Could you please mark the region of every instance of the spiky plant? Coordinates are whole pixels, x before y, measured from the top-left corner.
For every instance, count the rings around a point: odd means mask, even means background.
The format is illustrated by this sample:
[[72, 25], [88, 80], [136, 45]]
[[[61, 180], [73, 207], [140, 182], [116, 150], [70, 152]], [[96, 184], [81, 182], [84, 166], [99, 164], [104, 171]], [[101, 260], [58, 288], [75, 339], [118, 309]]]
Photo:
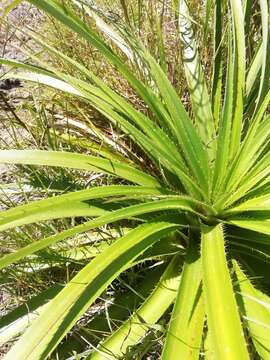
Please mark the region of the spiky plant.
[[[115, 159], [104, 153], [100, 156], [63, 152], [23, 150], [0, 150], [1, 163], [64, 167], [108, 174], [124, 180], [126, 185], [111, 185], [91, 188], [30, 203], [7, 210], [1, 214], [0, 229], [5, 230], [28, 224], [56, 218], [90, 216], [94, 218], [62, 232], [39, 240], [3, 257], [0, 261], [1, 269], [5, 268], [22, 259], [68, 238], [75, 238], [80, 234], [109, 224], [112, 229], [125, 221], [125, 234], [109, 245], [101, 240], [98, 244], [101, 254], [92, 253], [93, 259], [72, 278], [53, 298], [39, 311], [40, 315], [32, 323], [4, 359], [36, 360], [48, 358], [81, 317], [121, 273], [150, 259], [161, 259], [167, 266], [151, 293], [122, 325], [96, 346], [91, 347], [82, 355], [87, 359], [107, 359], [128, 358], [130, 347], [146, 340], [147, 334], [162, 318], [166, 320], [173, 304], [169, 322], [164, 328], [165, 341], [161, 359], [200, 359], [239, 360], [253, 358], [270, 359], [270, 299], [267, 295], [269, 284], [270, 219], [269, 144], [270, 124], [267, 109], [270, 97], [269, 86], [269, 28], [268, 5], [266, 0], [255, 2], [238, 0], [206, 2], [208, 16], [211, 3], [215, 3], [215, 25], [212, 85], [210, 94], [200, 61], [186, 2], [180, 0], [178, 5], [179, 31], [182, 44], [183, 65], [189, 90], [192, 115], [188, 113], [162, 68], [140, 41], [122, 30], [111, 27], [96, 14], [87, 1], [28, 0], [33, 4], [58, 20], [97, 49], [122, 75], [145, 103], [149, 112], [149, 117], [135, 108], [83, 65], [47, 44], [45, 40], [33, 36], [47, 51], [65, 62], [82, 74], [81, 79], [65, 74], [34, 57], [40, 66], [21, 63], [3, 58], [1, 62], [21, 70], [13, 76], [47, 85], [84, 99], [129, 137], [152, 166], [141, 168], [135, 163], [119, 157]], [[99, 31], [88, 26], [70, 9], [70, 4], [81, 7], [95, 20]], [[260, 25], [256, 22], [256, 43], [250, 40], [248, 30], [252, 22], [252, 11], [260, 10]], [[136, 67], [144, 76], [146, 81], [141, 81], [133, 72]], [[128, 64], [116, 50], [116, 46], [129, 59]], [[144, 281], [149, 283], [152, 279], [146, 275]]]

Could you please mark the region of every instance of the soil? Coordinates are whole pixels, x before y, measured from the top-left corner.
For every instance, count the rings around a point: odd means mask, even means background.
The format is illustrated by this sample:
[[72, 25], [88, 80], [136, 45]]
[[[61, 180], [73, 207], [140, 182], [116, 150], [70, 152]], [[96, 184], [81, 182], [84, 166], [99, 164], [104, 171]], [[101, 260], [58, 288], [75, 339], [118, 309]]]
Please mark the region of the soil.
[[38, 27], [41, 23], [42, 15], [39, 10], [28, 3], [24, 2], [12, 10], [7, 17], [7, 21], [0, 23], [0, 53], [2, 57], [5, 57], [11, 59], [22, 60], [26, 57], [20, 49], [24, 43], [30, 40], [29, 36], [23, 34], [19, 34], [16, 28], [24, 28], [28, 27], [34, 29]]

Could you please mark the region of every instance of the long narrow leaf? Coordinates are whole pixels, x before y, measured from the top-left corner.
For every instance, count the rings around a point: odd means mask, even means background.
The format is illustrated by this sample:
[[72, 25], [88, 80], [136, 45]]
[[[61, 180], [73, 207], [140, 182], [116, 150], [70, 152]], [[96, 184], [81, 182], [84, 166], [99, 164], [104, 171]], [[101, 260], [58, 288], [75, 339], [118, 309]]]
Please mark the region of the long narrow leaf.
[[256, 107], [259, 107], [269, 89], [270, 69], [270, 65], [269, 52], [270, 48], [269, 21], [269, 9], [268, 11], [269, 5], [267, 0], [259, 0], [260, 8], [260, 12], [262, 20], [262, 61], [261, 74], [259, 92], [256, 101]]
[[31, 202], [25, 205], [18, 206], [0, 213], [0, 231], [14, 227], [45, 220], [56, 218], [60, 218], [78, 216], [97, 216], [105, 214], [106, 210], [89, 203], [89, 200], [112, 197], [115, 196], [125, 196], [140, 197], [144, 195], [146, 196], [157, 196], [163, 194], [169, 194], [170, 192], [160, 190], [153, 188], [148, 188], [140, 186], [121, 186], [114, 185], [110, 186], [102, 186], [70, 193], [42, 200]]
[[150, 186], [154, 186], [158, 185], [157, 180], [137, 169], [128, 165], [118, 162], [88, 155], [74, 153], [34, 150], [0, 150], [0, 163], [13, 164], [36, 165], [41, 165], [56, 166], [105, 173], [121, 177], [141, 185]]
[[[55, 235], [43, 239], [33, 243], [13, 253], [7, 255], [0, 259], [0, 268], [5, 267], [19, 260], [24, 257], [34, 253], [51, 245], [70, 237], [98, 227], [124, 219], [128, 219], [138, 215], [154, 212], [173, 210], [180, 210], [189, 211], [192, 213], [196, 213], [190, 200], [177, 198], [179, 199], [153, 201], [142, 204], [126, 207], [107, 214], [93, 220], [88, 221], [83, 224], [79, 225]], [[178, 215], [181, 225], [187, 225], [187, 221]]]
[[239, 219], [230, 219], [230, 223], [239, 227], [242, 228], [250, 230], [255, 231], [262, 234], [270, 235], [270, 220], [260, 220], [249, 218], [243, 218]]
[[119, 356], [124, 356], [128, 347], [137, 344], [152, 326], [155, 324], [168, 308], [175, 298], [177, 288], [179, 284], [179, 259], [174, 258], [169, 265], [162, 276], [157, 286], [141, 306], [112, 336], [99, 346], [97, 351], [85, 359], [101, 360], [105, 357], [108, 359], [114, 359]]
[[204, 308], [202, 296], [201, 277], [201, 259], [195, 244], [190, 244], [185, 261], [180, 283], [171, 319], [166, 338], [165, 346], [163, 350], [162, 357], [163, 360], [175, 360], [175, 353], [180, 359], [195, 360], [199, 358], [202, 336], [204, 320]]
[[231, 148], [230, 146], [230, 156], [232, 159], [237, 152], [238, 152], [240, 145], [242, 127], [243, 109], [243, 98], [245, 87], [245, 41], [244, 24], [244, 20], [243, 9], [241, 0], [230, 0], [233, 20], [234, 46], [234, 92], [235, 94], [234, 99], [234, 103], [232, 123]]
[[252, 340], [258, 353], [263, 360], [270, 360], [270, 312], [258, 302], [254, 302], [253, 298], [257, 298], [258, 296], [257, 290], [255, 289], [250, 281], [240, 268], [236, 261], [234, 259], [233, 264], [237, 276], [239, 289], [239, 293], [237, 296], [240, 308], [243, 312], [246, 319]]
[[203, 280], [203, 286], [208, 326], [211, 336], [213, 347], [214, 357], [220, 360], [230, 360], [249, 359], [239, 315], [234, 294], [231, 280], [226, 260], [223, 233], [221, 225], [213, 226], [202, 225], [202, 258]]
[[13, 359], [19, 354], [21, 360], [28, 360], [47, 357], [84, 312], [106, 288], [111, 281], [116, 278], [129, 262], [136, 258], [142, 252], [162, 237], [176, 228], [175, 224], [163, 222], [145, 224], [130, 232], [125, 236], [117, 241], [106, 251], [96, 258], [88, 265], [80, 271], [58, 295], [50, 303], [45, 312], [32, 325], [6, 356], [6, 360]]
[[201, 138], [204, 143], [208, 148], [211, 155], [210, 158], [213, 158], [215, 151], [216, 138], [215, 133], [214, 119], [213, 117], [210, 99], [207, 88], [202, 68], [199, 57], [198, 51], [187, 5], [185, 0], [179, 0], [179, 27], [182, 44], [183, 61], [185, 73], [191, 97], [193, 112], [195, 116], [195, 123]]

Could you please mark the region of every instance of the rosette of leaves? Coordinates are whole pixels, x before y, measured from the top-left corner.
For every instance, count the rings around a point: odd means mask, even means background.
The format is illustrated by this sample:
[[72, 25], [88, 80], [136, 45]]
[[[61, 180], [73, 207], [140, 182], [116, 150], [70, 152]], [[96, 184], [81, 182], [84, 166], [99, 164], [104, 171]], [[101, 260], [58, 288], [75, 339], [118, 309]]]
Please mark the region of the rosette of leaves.
[[[269, 287], [270, 215], [269, 147], [270, 121], [267, 111], [270, 97], [269, 86], [269, 26], [268, 5], [266, 0], [256, 2], [236, 0], [205, 2], [208, 22], [211, 5], [215, 5], [212, 86], [209, 92], [204, 71], [201, 64], [187, 4], [180, 0], [177, 11], [182, 48], [183, 68], [190, 94], [191, 116], [187, 111], [169, 80], [164, 69], [133, 35], [106, 23], [87, 1], [33, 0], [28, 1], [61, 22], [99, 51], [129, 83], [148, 108], [149, 116], [139, 111], [86, 67], [50, 45], [43, 39], [33, 36], [47, 51], [70, 65], [81, 77], [64, 74], [33, 56], [40, 66], [21, 63], [6, 59], [0, 61], [20, 71], [13, 74], [20, 79], [37, 82], [82, 98], [88, 102], [131, 139], [152, 165], [148, 168], [123, 157], [115, 158], [104, 152], [96, 156], [75, 153], [31, 150], [0, 150], [0, 162], [8, 164], [22, 164], [36, 166], [55, 166], [107, 174], [126, 181], [124, 185], [107, 185], [69, 193], [9, 209], [1, 214], [0, 231], [55, 218], [91, 216], [92, 219], [49, 237], [38, 240], [15, 252], [5, 255], [0, 261], [2, 269], [24, 258], [66, 239], [105, 225], [119, 226], [124, 219], [128, 229], [123, 236], [108, 245], [100, 244], [101, 253], [97, 254], [81, 270], [40, 309], [39, 314], [8, 353], [5, 359], [40, 359], [48, 358], [86, 311], [121, 273], [148, 259], [161, 259], [166, 267], [157, 284], [146, 276], [144, 282], [150, 282], [152, 289], [145, 299], [123, 323], [97, 345], [90, 346], [81, 356], [87, 359], [110, 359], [127, 358], [130, 347], [145, 341], [150, 329], [162, 319], [170, 319], [163, 329], [165, 339], [161, 359], [220, 359], [235, 360], [255, 358], [270, 359], [270, 308]], [[77, 6], [96, 23], [96, 27], [87, 26], [73, 10], [71, 6]], [[259, 10], [260, 14], [254, 29], [253, 12]], [[106, 207], [98, 206], [96, 200], [106, 202]], [[256, 43], [249, 40], [256, 32]]]

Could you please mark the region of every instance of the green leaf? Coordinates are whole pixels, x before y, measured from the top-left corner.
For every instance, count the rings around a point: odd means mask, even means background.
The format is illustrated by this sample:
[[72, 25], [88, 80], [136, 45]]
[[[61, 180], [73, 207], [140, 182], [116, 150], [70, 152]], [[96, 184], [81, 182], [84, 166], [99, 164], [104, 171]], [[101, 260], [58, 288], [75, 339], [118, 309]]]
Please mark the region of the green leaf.
[[257, 233], [249, 230], [245, 230], [241, 228], [235, 227], [231, 227], [230, 226], [229, 231], [230, 238], [234, 239], [241, 242], [247, 242], [245, 241], [251, 242], [257, 244], [266, 245], [270, 245], [270, 237], [266, 235], [260, 234]]
[[248, 100], [251, 96], [255, 86], [258, 81], [259, 76], [262, 64], [262, 54], [263, 52], [262, 43], [258, 48], [255, 55], [252, 60], [251, 66], [248, 70], [246, 80], [246, 97]]
[[[119, 113], [125, 111], [127, 116], [133, 120], [154, 142], [150, 148], [145, 146], [146, 140], [142, 144], [149, 153], [157, 154], [156, 160], [164, 162], [170, 165], [168, 168], [177, 174], [180, 180], [189, 191], [193, 194], [197, 192], [202, 192], [198, 186], [190, 176], [185, 164], [178, 150], [173, 145], [170, 140], [161, 129], [156, 126], [140, 113], [135, 111], [131, 106], [98, 80], [93, 74], [89, 75], [89, 70], [88, 73], [89, 77], [96, 82], [98, 87], [103, 89], [107, 97], [109, 95], [113, 100], [112, 106], [115, 107], [116, 105], [121, 106], [117, 109]], [[196, 153], [200, 154], [203, 150], [200, 146], [200, 138], [196, 138], [196, 134], [192, 127], [185, 111], [181, 104], [177, 95], [175, 93], [174, 100], [174, 105], [179, 103], [179, 111], [181, 111], [185, 117], [186, 128], [189, 128], [189, 140], [185, 139], [185, 143], [188, 144], [191, 140], [192, 136], [194, 136], [193, 145], [196, 146]], [[154, 68], [153, 72], [156, 76], [156, 70], [159, 72], [158, 77], [163, 76], [169, 91], [173, 92], [174, 90], [162, 70], [149, 54], [142, 53], [146, 58], [146, 60], [150, 62]], [[117, 116], [114, 114], [114, 118], [129, 131], [130, 134], [134, 134], [135, 140], [140, 143], [143, 134], [134, 133], [135, 129], [131, 129], [130, 125], [129, 125]], [[101, 113], [104, 108], [104, 103], [100, 108]], [[97, 99], [90, 98], [95, 103], [97, 103]], [[112, 100], [106, 99], [109, 103]], [[184, 134], [180, 136], [184, 138]], [[105, 112], [108, 118], [108, 113]], [[188, 157], [191, 157], [190, 152]], [[206, 160], [204, 157], [204, 164]], [[165, 92], [162, 94], [166, 94], [166, 90]]]
[[241, 134], [242, 129], [243, 109], [243, 98], [245, 87], [245, 66], [246, 62], [245, 53], [245, 44], [244, 21], [244, 17], [242, 4], [242, 0], [230, 0], [233, 22], [234, 54], [234, 102], [233, 109], [232, 126], [231, 141], [230, 154], [230, 158], [233, 159], [235, 155], [238, 151], [240, 146]]
[[200, 137], [205, 145], [209, 148], [210, 160], [214, 157], [216, 141], [214, 121], [212, 112], [211, 103], [202, 67], [200, 62], [198, 50], [191, 22], [186, 0], [179, 0], [179, 28], [182, 45], [182, 53], [184, 69], [191, 98], [193, 112], [195, 116], [195, 124], [198, 130]]
[[248, 31], [250, 28], [250, 22], [252, 15], [252, 0], [245, 0], [244, 3], [244, 8], [245, 24], [245, 33], [248, 33]]
[[270, 61], [269, 56], [270, 46], [269, 23], [269, 13], [268, 9], [269, 5], [267, 0], [259, 0], [260, 8], [260, 13], [262, 21], [262, 65], [261, 70], [260, 85], [258, 95], [256, 101], [256, 109], [262, 103], [269, 89], [269, 83], [270, 75], [269, 77], [270, 69]]
[[17, 206], [6, 211], [2, 211], [0, 215], [0, 231], [23, 225], [51, 219], [68, 217], [91, 216], [97, 216], [104, 215], [107, 211], [100, 206], [95, 206], [94, 203], [88, 201], [95, 199], [103, 199], [118, 196], [128, 196], [140, 198], [144, 196], [148, 197], [173, 194], [168, 191], [156, 188], [150, 188], [139, 186], [112, 185], [110, 186], [102, 186], [84, 190], [68, 193], [63, 195], [57, 196], [42, 200], [31, 202], [25, 205]]
[[[32, 73], [32, 72], [46, 75], [51, 76], [53, 76], [53, 73], [52, 73], [46, 69], [43, 68], [36, 65], [33, 65], [29, 64], [19, 61], [13, 59], [9, 59], [1, 57], [0, 58], [0, 64], [6, 65], [10, 67], [11, 67], [12, 70], [15, 69], [19, 68], [20, 69], [26, 70], [26, 72]], [[3, 78], [8, 78], [10, 77], [6, 74], [3, 74], [1, 77], [3, 76]], [[13, 71], [11, 71], [11, 78], [13, 75]]]
[[[253, 120], [246, 136], [244, 140], [239, 153], [232, 165], [229, 172], [227, 187], [230, 190], [231, 196], [226, 195], [226, 199], [223, 203], [223, 207], [231, 204], [245, 194], [262, 179], [261, 177], [257, 180], [258, 173], [257, 168], [259, 171], [264, 171], [268, 164], [267, 163], [269, 158], [261, 158], [264, 151], [268, 143], [267, 141], [270, 133], [269, 121], [270, 117], [266, 117], [261, 121], [262, 116], [265, 109], [266, 102], [262, 104], [262, 109], [259, 109], [257, 115]], [[262, 162], [263, 166], [260, 166]]]
[[230, 219], [229, 223], [242, 228], [250, 230], [255, 231], [262, 234], [270, 235], [270, 220], [259, 220], [250, 218], [246, 219], [242, 218], [244, 219], [238, 219], [236, 220]]
[[118, 240], [81, 270], [55, 298], [49, 304], [46, 310], [30, 327], [6, 356], [6, 360], [13, 359], [20, 353], [20, 360], [33, 360], [39, 358], [45, 358], [50, 354], [65, 335], [80, 317], [106, 288], [126, 267], [131, 262], [139, 255], [162, 237], [178, 227], [175, 224], [163, 222], [143, 224]]
[[224, 214], [232, 215], [236, 213], [250, 211], [265, 211], [269, 210], [270, 212], [270, 194], [265, 195], [253, 198], [249, 200], [243, 202], [239, 205], [232, 208], [224, 212]]
[[91, 5], [90, 3], [81, 3], [80, 1], [76, 0], [70, 0], [77, 6], [82, 10], [90, 17], [94, 20], [96, 25], [98, 29], [118, 47], [127, 57], [132, 63], [135, 59], [134, 60], [135, 55], [129, 45], [113, 25], [115, 24], [108, 24], [99, 16], [95, 10]]
[[0, 322], [0, 344], [1, 346], [11, 340], [15, 337], [21, 334], [30, 324], [34, 319], [38, 317], [42, 310], [43, 312], [47, 302], [59, 293], [63, 286], [56, 285], [44, 291], [37, 295], [38, 296], [33, 297], [25, 303], [16, 308], [7, 314], [1, 317]]
[[[214, 19], [215, 23], [214, 36], [214, 65], [212, 83], [212, 88], [211, 92], [212, 98], [212, 110], [215, 123], [215, 127], [217, 128], [220, 116], [221, 107], [222, 101], [221, 102], [222, 96], [222, 83], [223, 69], [222, 46], [222, 38], [223, 32], [222, 34], [223, 29], [222, 22], [223, 16], [222, 1], [214, 1], [215, 9], [215, 15]], [[208, 4], [212, 5], [212, 1], [208, 0]]]
[[[196, 212], [193, 208], [193, 201], [187, 198], [173, 198], [175, 199], [154, 201], [137, 205], [130, 206], [119, 209], [102, 216], [96, 219], [88, 221], [82, 224], [54, 235], [32, 243], [25, 247], [16, 251], [15, 253], [11, 253], [6, 255], [0, 259], [0, 269], [9, 265], [21, 259], [22, 258], [38, 251], [67, 238], [107, 224], [115, 222], [124, 219], [128, 219], [138, 215], [154, 212], [173, 210], [178, 210], [188, 211], [196, 214]], [[180, 221], [184, 226], [187, 225], [187, 221], [178, 215]]]
[[183, 270], [179, 287], [166, 338], [165, 346], [162, 355], [162, 360], [174, 360], [176, 353], [179, 359], [194, 360], [199, 359], [200, 349], [202, 337], [204, 320], [204, 308], [202, 296], [201, 277], [201, 261], [196, 244], [191, 243], [187, 252]]
[[[111, 107], [120, 114], [123, 113], [138, 126], [140, 127], [149, 138], [155, 141], [155, 145], [158, 145], [172, 153], [177, 158], [181, 159], [179, 152], [177, 148], [166, 134], [148, 118], [142, 113], [138, 111], [114, 91], [93, 73], [83, 65], [51, 46], [31, 32], [30, 35], [34, 40], [51, 53], [68, 63], [84, 75], [92, 82], [94, 83], [96, 87], [90, 84], [73, 77], [69, 75], [65, 75], [51, 66], [47, 63], [44, 64], [39, 58], [34, 57], [35, 60], [51, 70], [58, 79], [63, 79], [66, 84], [68, 85], [62, 84], [62, 89], [60, 88], [61, 82], [47, 79], [48, 77], [41, 76], [37, 77], [40, 82], [48, 85], [57, 88], [58, 84], [60, 90], [69, 89], [71, 94], [73, 93], [84, 97], [94, 102], [93, 96], [89, 98], [89, 92], [101, 99], [105, 100], [103, 106], [105, 106], [106, 102], [111, 104]], [[118, 122], [122, 125], [123, 121]], [[21, 75], [18, 75], [25, 77], [25, 74]], [[38, 68], [33, 71], [37, 72]], [[137, 137], [137, 141], [139, 141], [139, 137]]]
[[255, 244], [253, 246], [246, 242], [246, 244], [236, 243], [238, 242], [231, 241], [230, 243], [231, 249], [233, 254], [237, 254], [238, 256], [242, 254], [247, 255], [251, 257], [253, 261], [256, 259], [265, 264], [270, 262], [270, 256], [269, 249], [267, 249], [263, 248], [261, 251], [261, 246], [259, 246]]
[[213, 349], [213, 345], [211, 339], [211, 335], [209, 331], [209, 329], [208, 328], [205, 336], [204, 345], [204, 356], [205, 360], [215, 360]]
[[211, 335], [211, 339], [213, 346], [214, 357], [220, 360], [230, 360], [249, 359], [237, 306], [226, 259], [223, 233], [221, 225], [211, 226], [202, 225], [202, 241], [201, 239], [202, 254], [203, 287], [208, 327]]
[[56, 89], [64, 92], [69, 94], [78, 96], [85, 97], [85, 95], [73, 86], [55, 77], [50, 74], [37, 73], [37, 69], [35, 72], [31, 72], [11, 73], [6, 74], [1, 78], [5, 79], [9, 79], [13, 77], [18, 79], [23, 80], [34, 82], [38, 84], [41, 84], [52, 87]]
[[228, 36], [228, 57], [226, 85], [224, 104], [223, 111], [218, 126], [218, 130], [217, 151], [215, 160], [214, 164], [213, 183], [213, 196], [222, 192], [224, 185], [224, 181], [228, 172], [230, 156], [230, 150], [231, 138], [232, 124], [233, 102], [233, 66], [232, 57], [231, 40], [231, 36]]
[[[253, 168], [248, 172], [244, 178], [244, 181], [238, 187], [235, 191], [228, 191], [215, 205], [215, 207], [220, 208], [224, 208], [226, 203], [226, 208], [232, 204], [248, 194], [248, 192], [257, 190], [256, 188], [268, 183], [268, 177], [270, 169], [270, 155], [268, 151], [266, 154], [260, 158], [257, 162], [253, 164]], [[239, 178], [242, 176], [238, 173]]]
[[135, 168], [123, 163], [92, 156], [75, 153], [50, 151], [34, 150], [0, 150], [0, 163], [11, 164], [38, 165], [42, 165], [62, 167], [91, 171], [94, 171], [98, 173], [103, 173], [121, 177], [132, 182], [147, 186], [158, 186], [158, 181], [151, 176]]
[[142, 98], [157, 117], [159, 119], [166, 118], [167, 114], [166, 110], [161, 102], [151, 89], [147, 87], [137, 78], [133, 74], [129, 68], [121, 59], [107, 44], [102, 38], [98, 36], [94, 30], [89, 27], [86, 27], [83, 21], [68, 9], [64, 4], [50, 0], [28, 0], [29, 2], [43, 10], [48, 14], [52, 15], [56, 19], [66, 25], [69, 29], [83, 38], [92, 45], [113, 65], [118, 69], [131, 85]]
[[[46, 85], [73, 95], [80, 96], [90, 101], [93, 106], [115, 124], [119, 126], [135, 140], [156, 162], [159, 167], [160, 162], [171, 171], [177, 174], [189, 194], [192, 195], [203, 192], [189, 175], [180, 153], [165, 133], [149, 119], [141, 113], [136, 110], [127, 102], [114, 92], [82, 65], [78, 63], [34, 37], [34, 39], [53, 52], [76, 67], [92, 80], [96, 82], [96, 87], [80, 80], [80, 81], [57, 71], [57, 77], [49, 73], [45, 74], [39, 72], [39, 68], [35, 68], [33, 73], [17, 72], [13, 74], [10, 72], [2, 78], [8, 78], [12, 77], [35, 82]], [[126, 119], [127, 118], [134, 121], [150, 138], [147, 137]], [[122, 112], [126, 116], [121, 116]], [[63, 77], [64, 81], [59, 78]], [[18, 64], [19, 68], [22, 65]]]
[[160, 93], [164, 100], [172, 120], [171, 126], [177, 138], [185, 157], [186, 161], [204, 192], [207, 198], [209, 184], [207, 180], [209, 176], [209, 165], [207, 152], [188, 115], [176, 91], [163, 71], [153, 58], [147, 51], [142, 49], [140, 53], [145, 60], [149, 65], [151, 74], [157, 85]]
[[251, 338], [258, 353], [263, 360], [270, 360], [270, 314], [269, 310], [260, 304], [252, 299], [257, 298], [260, 302], [263, 299], [259, 299], [259, 294], [250, 281], [241, 269], [234, 259], [233, 264], [237, 276], [239, 291], [237, 297], [240, 309], [243, 314], [248, 326]]
[[139, 309], [135, 311], [129, 319], [125, 322], [107, 339], [99, 345], [98, 350], [85, 359], [97, 360], [105, 359], [114, 359], [121, 356], [125, 356], [127, 348], [138, 343], [149, 330], [159, 319], [163, 315], [175, 298], [178, 285], [179, 285], [179, 259], [175, 257], [168, 266], [161, 278], [157, 286], [140, 307]]
[[[148, 281], [141, 280], [133, 286], [128, 288], [126, 292], [122, 292], [116, 293], [114, 301], [110, 303], [107, 309], [95, 315], [93, 319], [85, 326], [80, 326], [80, 332], [91, 344], [95, 345], [102, 339], [109, 334], [113, 333], [112, 324], [113, 323], [120, 326], [131, 316], [131, 310], [133, 311], [145, 301], [157, 285], [166, 267], [164, 264], [149, 270], [148, 275]], [[162, 242], [158, 242], [156, 244], [158, 245]], [[108, 321], [109, 318], [112, 322]]]

